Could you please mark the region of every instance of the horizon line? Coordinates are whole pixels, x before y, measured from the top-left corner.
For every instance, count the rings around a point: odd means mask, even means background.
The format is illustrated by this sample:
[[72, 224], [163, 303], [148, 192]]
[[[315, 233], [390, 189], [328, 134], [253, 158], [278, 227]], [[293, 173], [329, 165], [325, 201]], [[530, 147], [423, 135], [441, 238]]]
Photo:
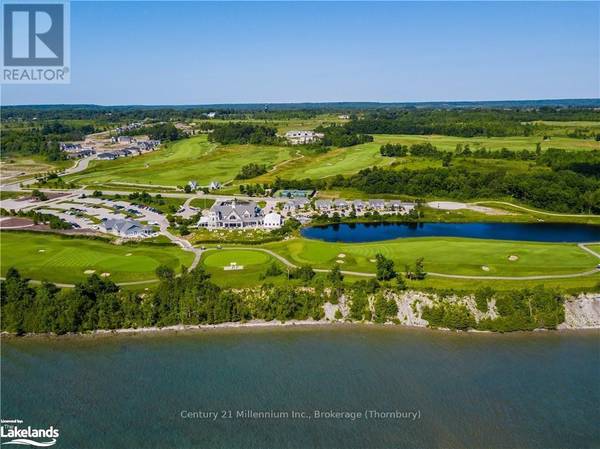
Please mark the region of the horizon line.
[[0, 101], [0, 107], [12, 107], [75, 106], [112, 107], [192, 107], [225, 106], [290, 105], [349, 105], [354, 104], [377, 105], [402, 105], [437, 104], [467, 104], [490, 103], [516, 103], [539, 102], [579, 102], [583, 101], [596, 102], [600, 103], [600, 97], [583, 97], [579, 98], [546, 98], [479, 100], [431, 100], [409, 101], [373, 101], [369, 100], [363, 101], [348, 101], [344, 100], [340, 101], [293, 101], [271, 102], [234, 102], [212, 103], [140, 103], [118, 104], [82, 103], [32, 103], [4, 104]]

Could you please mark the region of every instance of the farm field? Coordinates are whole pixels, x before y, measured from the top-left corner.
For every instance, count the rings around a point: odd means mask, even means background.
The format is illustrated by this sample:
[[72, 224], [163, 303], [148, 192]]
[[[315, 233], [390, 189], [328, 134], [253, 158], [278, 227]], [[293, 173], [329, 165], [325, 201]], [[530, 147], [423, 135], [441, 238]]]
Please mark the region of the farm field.
[[37, 280], [45, 280], [61, 283], [73, 283], [85, 279], [87, 270], [94, 270], [96, 274], [110, 273], [110, 279], [117, 282], [148, 280], [155, 278], [154, 270], [160, 265], [166, 265], [176, 270], [182, 265], [190, 266], [194, 256], [174, 245], [157, 245], [147, 244], [115, 245], [102, 241], [83, 238], [73, 238], [52, 234], [6, 231], [1, 233], [0, 243], [2, 275], [11, 267], [15, 267], [25, 277]]
[[[426, 271], [447, 274], [486, 276], [517, 276], [567, 274], [587, 271], [592, 269], [598, 264], [598, 259], [573, 244], [565, 244], [501, 241], [474, 239], [448, 238], [410, 238], [368, 243], [332, 243], [301, 238], [267, 244], [263, 247], [272, 250], [295, 264], [308, 264], [316, 268], [331, 268], [338, 261], [344, 261], [339, 265], [343, 270], [375, 273], [374, 257], [378, 252], [395, 261], [397, 269], [403, 270], [406, 264], [413, 266], [416, 258], [424, 257]], [[509, 260], [509, 256], [516, 256], [517, 260]]]
[[232, 180], [239, 172], [242, 166], [250, 163], [265, 164], [271, 166], [290, 158], [290, 149], [283, 147], [251, 145], [239, 145], [221, 146], [208, 142], [206, 136], [199, 136], [179, 141], [157, 151], [133, 158], [125, 158], [114, 161], [93, 161], [87, 171], [66, 178], [66, 180], [86, 184], [98, 184], [116, 182], [171, 186], [184, 185], [193, 179], [202, 185], [207, 185], [214, 180], [225, 182]]

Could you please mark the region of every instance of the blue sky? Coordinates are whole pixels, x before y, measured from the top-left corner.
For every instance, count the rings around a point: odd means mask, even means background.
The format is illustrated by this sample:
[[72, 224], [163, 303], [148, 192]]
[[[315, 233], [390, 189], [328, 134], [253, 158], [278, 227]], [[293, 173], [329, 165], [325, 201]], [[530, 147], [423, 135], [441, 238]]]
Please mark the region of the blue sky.
[[599, 23], [600, 3], [548, 2], [521, 3], [439, 2], [241, 2], [71, 2], [71, 85], [2, 86], [2, 104], [90, 103], [101, 104], [181, 104], [344, 101], [426, 101], [579, 98], [600, 97]]

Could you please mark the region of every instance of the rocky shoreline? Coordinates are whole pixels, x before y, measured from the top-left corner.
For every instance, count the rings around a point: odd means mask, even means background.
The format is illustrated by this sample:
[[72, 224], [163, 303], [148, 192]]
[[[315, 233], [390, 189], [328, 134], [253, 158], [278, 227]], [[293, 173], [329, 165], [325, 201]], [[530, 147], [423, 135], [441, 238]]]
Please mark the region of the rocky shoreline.
[[[70, 333], [61, 336], [45, 333], [45, 334], [26, 334], [20, 337], [2, 331], [2, 337], [22, 338], [21, 337], [82, 337], [82, 336], [145, 335], [144, 334], [198, 332], [198, 331], [227, 330], [227, 329], [312, 328], [312, 327], [378, 326], [378, 327], [420, 328], [420, 329], [430, 329], [429, 323], [422, 317], [423, 308], [430, 306], [440, 299], [436, 296], [416, 291], [407, 291], [399, 294], [388, 292], [388, 298], [393, 298], [398, 305], [398, 319], [384, 323], [376, 323], [372, 321], [352, 321], [348, 319], [348, 299], [343, 294], [337, 305], [328, 302], [324, 305], [325, 317], [321, 320], [290, 320], [284, 321], [251, 320], [245, 322], [227, 322], [218, 324], [185, 325], [185, 324], [157, 327], [124, 328], [123, 329], [100, 329], [86, 333]], [[582, 294], [568, 298], [564, 303], [565, 321], [557, 326], [556, 331], [600, 330], [600, 294]], [[498, 316], [493, 300], [490, 301], [488, 311], [484, 313], [477, 309], [473, 296], [451, 297], [444, 300], [465, 305], [478, 321], [485, 318], [493, 319]], [[476, 333], [496, 334], [501, 332], [470, 329], [464, 331], [438, 327], [435, 330]], [[342, 314], [342, 318], [335, 318], [338, 310]], [[548, 329], [535, 329], [530, 332], [544, 331]]]

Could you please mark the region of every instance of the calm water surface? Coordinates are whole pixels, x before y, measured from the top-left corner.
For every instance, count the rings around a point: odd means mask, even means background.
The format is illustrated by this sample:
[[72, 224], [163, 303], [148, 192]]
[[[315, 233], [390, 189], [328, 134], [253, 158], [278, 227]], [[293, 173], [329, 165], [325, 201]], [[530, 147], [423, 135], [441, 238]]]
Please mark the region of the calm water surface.
[[[2, 345], [2, 418], [22, 418], [26, 424], [58, 427], [61, 433], [56, 448], [484, 448], [600, 448], [600, 333], [542, 333], [500, 335], [454, 334], [431, 331], [373, 327], [352, 327], [327, 329], [245, 330], [205, 332], [196, 334], [84, 338], [3, 340]], [[362, 412], [366, 410], [420, 410], [421, 418], [414, 421], [395, 419], [320, 420], [310, 419], [235, 419], [236, 409], [293, 411], [334, 410]], [[181, 411], [233, 410], [234, 419], [202, 420], [181, 418]]]
[[543, 223], [532, 223], [528, 224], [520, 223], [352, 223], [309, 227], [302, 229], [302, 235], [308, 238], [318, 239], [333, 242], [367, 242], [412, 237], [454, 237], [543, 242], [585, 242], [600, 241], [600, 226], [579, 224]]

